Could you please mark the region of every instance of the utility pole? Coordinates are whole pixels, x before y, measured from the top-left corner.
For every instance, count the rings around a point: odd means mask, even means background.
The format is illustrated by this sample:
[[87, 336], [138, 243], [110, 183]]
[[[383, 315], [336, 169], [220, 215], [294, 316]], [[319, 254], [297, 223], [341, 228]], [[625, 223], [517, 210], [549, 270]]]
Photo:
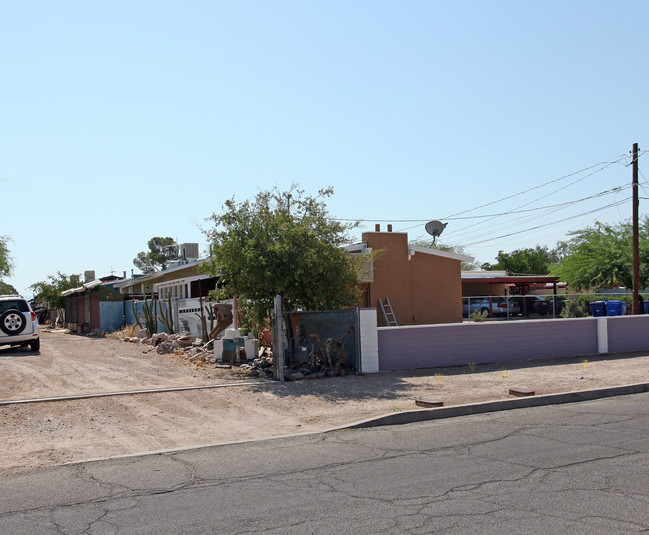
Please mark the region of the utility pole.
[[632, 157], [633, 157], [632, 164], [632, 217], [633, 233], [632, 237], [633, 243], [633, 274], [632, 315], [642, 314], [639, 305], [639, 216], [638, 169], [638, 144], [634, 142], [633, 146]]

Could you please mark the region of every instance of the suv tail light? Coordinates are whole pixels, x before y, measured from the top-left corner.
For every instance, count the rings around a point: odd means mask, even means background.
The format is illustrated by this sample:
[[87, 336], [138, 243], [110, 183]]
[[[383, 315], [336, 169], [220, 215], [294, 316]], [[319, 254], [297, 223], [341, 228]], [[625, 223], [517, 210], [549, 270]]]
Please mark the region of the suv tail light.
[[30, 313], [31, 313], [31, 317], [32, 321], [36, 321], [37, 317], [37, 316], [33, 310], [31, 310]]

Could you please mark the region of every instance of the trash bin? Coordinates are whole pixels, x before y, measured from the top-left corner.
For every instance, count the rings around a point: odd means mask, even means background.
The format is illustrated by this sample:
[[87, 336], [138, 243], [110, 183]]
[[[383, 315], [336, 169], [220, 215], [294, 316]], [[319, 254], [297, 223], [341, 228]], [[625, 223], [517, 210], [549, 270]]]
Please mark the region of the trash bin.
[[606, 301], [596, 301], [590, 303], [590, 311], [592, 316], [597, 317], [606, 316]]
[[606, 302], [605, 310], [607, 316], [618, 316], [625, 315], [628, 305], [621, 301], [612, 300]]
[[644, 303], [644, 312], [645, 314], [649, 314], [649, 300], [645, 300]]

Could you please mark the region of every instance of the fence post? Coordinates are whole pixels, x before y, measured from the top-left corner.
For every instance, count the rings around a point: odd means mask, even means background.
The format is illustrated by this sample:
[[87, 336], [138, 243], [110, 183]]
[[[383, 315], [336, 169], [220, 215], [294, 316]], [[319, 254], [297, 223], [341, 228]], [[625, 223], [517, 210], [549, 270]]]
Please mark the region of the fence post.
[[273, 335], [273, 358], [275, 370], [275, 376], [278, 381], [284, 381], [285, 379], [284, 347], [283, 318], [281, 298], [281, 295], [276, 295], [274, 299], [274, 312]]

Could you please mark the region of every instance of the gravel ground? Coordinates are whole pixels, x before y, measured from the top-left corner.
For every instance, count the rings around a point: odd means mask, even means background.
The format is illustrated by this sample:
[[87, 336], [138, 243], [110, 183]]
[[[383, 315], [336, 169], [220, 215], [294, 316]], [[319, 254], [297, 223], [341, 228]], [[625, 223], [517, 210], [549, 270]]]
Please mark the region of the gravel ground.
[[[103, 457], [274, 437], [300, 433], [319, 432], [361, 420], [397, 411], [416, 410], [415, 399], [440, 399], [446, 406], [510, 398], [509, 388], [532, 388], [538, 395], [636, 383], [649, 382], [649, 355], [638, 353], [526, 362], [514, 361], [506, 364], [469, 366], [362, 375], [283, 383], [253, 378], [238, 368], [220, 369], [213, 365], [197, 366], [176, 355], [158, 355], [148, 347], [109, 338], [91, 338], [60, 332], [42, 332], [41, 354], [33, 354], [27, 349], [0, 348], [0, 443], [3, 453], [0, 460], [0, 472], [6, 473], [49, 465]], [[192, 390], [110, 396], [70, 400], [7, 404], [6, 401], [189, 386], [206, 387]]]

